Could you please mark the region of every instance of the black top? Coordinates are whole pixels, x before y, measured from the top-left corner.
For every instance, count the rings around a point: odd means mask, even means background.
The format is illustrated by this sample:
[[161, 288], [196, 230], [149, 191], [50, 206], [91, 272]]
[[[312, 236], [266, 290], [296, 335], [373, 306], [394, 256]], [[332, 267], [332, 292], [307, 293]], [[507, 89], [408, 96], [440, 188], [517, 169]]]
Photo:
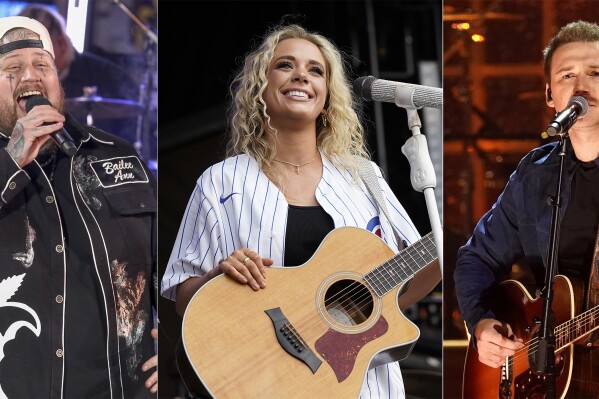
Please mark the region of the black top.
[[285, 266], [296, 266], [305, 263], [314, 253], [326, 235], [334, 229], [334, 223], [330, 215], [328, 215], [320, 205], [316, 206], [299, 206], [289, 205], [285, 242], [285, 247], [284, 262]]
[[561, 225], [558, 259], [558, 269], [560, 274], [578, 278], [588, 281], [599, 220], [599, 158], [591, 162], [580, 162], [572, 178], [572, 190], [568, 206], [565, 212]]

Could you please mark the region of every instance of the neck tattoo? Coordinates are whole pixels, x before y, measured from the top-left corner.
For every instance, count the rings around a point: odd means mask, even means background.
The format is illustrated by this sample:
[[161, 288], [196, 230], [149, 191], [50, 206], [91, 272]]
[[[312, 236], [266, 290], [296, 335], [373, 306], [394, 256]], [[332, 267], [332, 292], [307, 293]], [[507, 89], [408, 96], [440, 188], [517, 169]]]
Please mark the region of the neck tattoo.
[[309, 161], [304, 163], [298, 164], [292, 163], [287, 161], [277, 160], [279, 159], [274, 159], [274, 161], [281, 163], [290, 165], [296, 168], [296, 174], [299, 174], [300, 172], [300, 168], [313, 162], [317, 158], [318, 154], [318, 153]]

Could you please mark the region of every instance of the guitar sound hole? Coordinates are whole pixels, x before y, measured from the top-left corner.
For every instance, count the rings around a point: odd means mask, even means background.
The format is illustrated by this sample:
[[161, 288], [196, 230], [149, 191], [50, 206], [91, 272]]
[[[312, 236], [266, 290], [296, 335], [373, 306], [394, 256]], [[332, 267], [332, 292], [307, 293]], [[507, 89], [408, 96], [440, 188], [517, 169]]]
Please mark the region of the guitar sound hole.
[[344, 325], [350, 326], [360, 324], [368, 319], [372, 313], [373, 309], [373, 300], [370, 291], [362, 284], [353, 280], [340, 280], [331, 285], [328, 289], [325, 295], [325, 308], [327, 309], [329, 316], [337, 322]]

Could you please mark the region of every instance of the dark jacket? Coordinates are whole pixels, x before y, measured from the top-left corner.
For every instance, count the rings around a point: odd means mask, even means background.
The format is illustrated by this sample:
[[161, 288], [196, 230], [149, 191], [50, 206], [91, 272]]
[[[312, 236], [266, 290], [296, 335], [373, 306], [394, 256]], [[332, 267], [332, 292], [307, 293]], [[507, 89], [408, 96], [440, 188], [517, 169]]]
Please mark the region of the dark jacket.
[[[86, 230], [84, 239], [89, 240], [103, 299], [106, 317], [102, 322], [105, 328], [106, 366], [110, 377], [112, 398], [152, 397], [143, 385], [150, 372], [140, 374], [141, 365], [154, 354], [154, 342], [150, 335], [153, 321], [152, 305], [155, 301], [156, 286], [155, 277], [156, 190], [153, 176], [128, 142], [92, 127], [82, 125], [67, 116], [66, 128], [80, 148], [72, 159], [62, 157], [55, 170], [54, 182], [60, 180], [71, 189], [60, 192], [72, 198]], [[10, 398], [62, 398], [65, 359], [78, 354], [63, 353], [65, 305], [69, 303], [69, 293], [66, 283], [66, 245], [60, 213], [56, 204], [57, 192], [36, 160], [20, 169], [4, 148], [8, 141], [4, 135], [0, 143], [0, 322], [0, 358], [0, 388]], [[125, 331], [134, 331], [137, 336], [134, 341]], [[132, 351], [137, 360], [131, 363]], [[85, 314], [80, 322], [85, 324]]]
[[[493, 287], [507, 276], [515, 262], [525, 257], [532, 264], [547, 266], [547, 250], [549, 241], [552, 207], [548, 206], [547, 199], [555, 195], [559, 170], [559, 159], [557, 143], [551, 143], [530, 151], [520, 162], [516, 170], [510, 177], [505, 189], [491, 209], [481, 219], [476, 226], [472, 236], [466, 244], [460, 248], [454, 277], [457, 296], [462, 315], [471, 333], [475, 324], [483, 318], [495, 318], [489, 309]], [[568, 206], [574, 173], [579, 166], [574, 157], [569, 141], [565, 161], [561, 200], [560, 223]]]

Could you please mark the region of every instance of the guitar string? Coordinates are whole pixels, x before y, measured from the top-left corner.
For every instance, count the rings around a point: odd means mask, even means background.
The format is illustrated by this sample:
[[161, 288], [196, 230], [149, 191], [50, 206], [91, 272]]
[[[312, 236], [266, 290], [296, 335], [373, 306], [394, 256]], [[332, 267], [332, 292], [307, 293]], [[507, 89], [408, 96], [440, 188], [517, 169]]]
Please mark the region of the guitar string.
[[[537, 352], [539, 337], [535, 337], [528, 342], [529, 346], [516, 351], [516, 354], [512, 356], [512, 359], [508, 365], [512, 366], [514, 361], [519, 360], [523, 357], [529, 357], [529, 351], [533, 354]], [[599, 325], [589, 330], [581, 334], [581, 333], [575, 334], [579, 337], [575, 339], [571, 339], [565, 340], [570, 342], [566, 344], [558, 345], [558, 350], [566, 346], [588, 334], [594, 329], [596, 329]], [[562, 338], [566, 335], [566, 332], [559, 332], [555, 335], [561, 336], [555, 340]], [[597, 309], [585, 317], [586, 319], [590, 315], [596, 313], [599, 309]], [[576, 330], [576, 328], [572, 328], [567, 331], [568, 334]], [[585, 321], [583, 325], [585, 328], [587, 324], [591, 324], [590, 321], [588, 322]], [[521, 351], [526, 351], [526, 353], [522, 354]], [[573, 319], [563, 324], [569, 323]]]
[[[351, 293], [355, 293], [357, 289], [362, 289], [363, 293], [358, 302], [352, 307], [356, 310], [350, 313], [347, 308], [341, 309], [344, 313], [354, 321], [361, 310], [364, 314], [364, 309], [372, 303], [372, 297], [369, 290], [363, 290], [363, 285], [354, 281], [347, 287], [339, 291], [340, 292], [325, 300], [325, 311], [328, 303], [329, 307], [330, 307], [334, 297], [338, 297], [343, 294]], [[319, 312], [315, 314], [309, 314], [305, 320], [298, 320], [295, 328], [299, 330], [310, 330], [318, 325], [323, 321]], [[433, 260], [435, 257], [431, 253], [428, 247], [431, 247], [434, 252], [434, 242], [430, 241], [428, 246], [426, 248], [427, 239], [431, 235], [429, 234], [410, 247], [403, 250], [393, 258], [406, 252], [418, 243], [422, 243], [426, 251]], [[414, 270], [412, 270], [408, 262], [408, 266], [414, 275]], [[352, 298], [348, 296], [348, 301], [352, 301]]]
[[[576, 324], [580, 324], [582, 322], [581, 327], [586, 327], [589, 325], [593, 326], [592, 319], [599, 315], [599, 306], [583, 313], [575, 318], [563, 323], [555, 329], [556, 341], [557, 342], [559, 338], [563, 338], [567, 334], [580, 330], [580, 327], [576, 327]], [[519, 360], [523, 357], [528, 357], [530, 351], [533, 355], [537, 352], [539, 337], [534, 337], [526, 343], [524, 348], [517, 350], [515, 354], [511, 358], [509, 362], [509, 366], [513, 365], [514, 361]], [[561, 347], [566, 346], [588, 334], [594, 329], [599, 328], [599, 323], [584, 333], [577, 332], [578, 338], [574, 339], [575, 340], [569, 339], [570, 343], [559, 346]], [[575, 321], [578, 317], [582, 318], [576, 322]]]
[[[563, 338], [573, 332], [576, 333], [577, 338], [573, 339], [567, 339], [570, 343], [579, 339], [585, 335], [590, 333], [593, 329], [596, 329], [599, 325], [592, 325], [594, 324], [591, 319], [594, 319], [599, 313], [599, 306], [583, 313], [575, 318], [563, 323], [555, 329], [556, 341]], [[531, 344], [529, 349], [535, 350], [538, 346], [538, 337], [535, 337], [528, 342], [533, 344]], [[576, 331], [584, 327], [586, 329], [589, 325], [591, 326], [590, 330], [582, 333]], [[563, 347], [570, 344], [563, 344], [558, 347]], [[575, 326], [580, 323], [580, 327]], [[520, 351], [528, 348], [524, 348], [518, 351]]]
[[[414, 270], [411, 265], [414, 263], [418, 263], [411, 254], [407, 250], [408, 255], [412, 258], [412, 262], [407, 261], [402, 258], [402, 262], [398, 264], [397, 257], [393, 257], [390, 261], [394, 262], [397, 267], [398, 265], [400, 272], [404, 272], [405, 277], [400, 277], [400, 281], [393, 281], [394, 284], [386, 291], [383, 295], [390, 291], [394, 287], [406, 281], [413, 276], [414, 276], [417, 271]], [[435, 259], [430, 250], [425, 245], [424, 248], [429, 256], [430, 260], [429, 262], [424, 256], [420, 256], [425, 265], [429, 263]], [[395, 269], [387, 262], [383, 265], [391, 266], [394, 271]], [[429, 246], [434, 248], [434, 243], [431, 242]], [[406, 270], [407, 267], [409, 270], [409, 274]], [[367, 299], [371, 299], [369, 295]], [[365, 293], [368, 294], [367, 290]], [[370, 303], [367, 303], [368, 306]]]
[[[355, 290], [361, 290], [363, 294], [359, 297], [355, 298], [346, 295], [347, 300], [346, 303], [350, 301], [354, 300], [354, 304], [358, 309], [352, 314], [350, 316], [357, 314], [357, 312], [361, 310], [363, 311], [365, 307], [370, 305], [372, 302], [370, 292], [366, 289], [362, 289], [362, 284], [357, 284], [357, 286], [352, 283], [353, 288], [349, 293], [355, 294]], [[410, 267], [411, 274], [406, 272], [405, 270], [402, 270], [406, 276], [401, 282], [393, 281], [393, 285], [389, 284], [393, 287], [406, 280], [412, 275], [414, 274], [414, 270], [411, 268], [410, 263], [407, 263], [408, 267]], [[379, 270], [386, 265], [391, 266], [387, 264], [391, 261], [395, 261], [396, 256], [389, 261], [385, 262], [373, 271]], [[337, 299], [333, 297], [340, 295], [334, 295], [329, 302], [337, 301]], [[434, 258], [430, 253], [427, 248], [425, 248], [429, 254], [432, 260]], [[380, 278], [377, 275], [377, 279], [381, 282]], [[383, 275], [387, 283], [390, 283]], [[342, 294], [347, 294], [342, 291], [339, 292]], [[423, 261], [427, 260], [423, 256]], [[325, 299], [325, 305], [328, 303]], [[402, 255], [401, 251], [398, 255]], [[406, 263], [404, 259], [404, 264]], [[343, 305], [343, 301], [341, 304]]]
[[[325, 307], [330, 306], [332, 302], [337, 300], [341, 295], [346, 295], [349, 302], [353, 299], [346, 294], [350, 293], [354, 293], [361, 288], [364, 294], [358, 298], [359, 300], [355, 303], [353, 307], [356, 310], [350, 313], [349, 314], [347, 302], [344, 309], [340, 309], [355, 321], [358, 312], [362, 311], [372, 303], [372, 296], [370, 295], [370, 291], [363, 289], [363, 284], [354, 281], [348, 286], [324, 301]], [[296, 327], [298, 329], [310, 329], [320, 324], [322, 320], [319, 312], [315, 315], [309, 314], [307, 320], [301, 320], [297, 322]], [[429, 249], [431, 246], [434, 252], [434, 242], [430, 241], [427, 248], [426, 244], [430, 234], [431, 233], [409, 247], [403, 250], [393, 258], [395, 258], [405, 253], [418, 243], [423, 243], [427, 252], [432, 260], [434, 257]], [[407, 264], [413, 275], [415, 271], [411, 269], [410, 262], [405, 262], [405, 259], [403, 264]], [[373, 270], [380, 270], [381, 265]], [[380, 278], [377, 275], [377, 279], [381, 282]], [[364, 282], [364, 280], [359, 281]]]
[[[359, 312], [364, 313], [367, 307], [373, 302], [369, 290], [362, 288], [366, 280], [362, 279], [353, 282], [340, 291], [324, 301], [325, 306], [325, 310], [335, 302], [341, 303], [342, 309], [335, 307], [334, 308], [342, 311], [355, 322]], [[399, 257], [406, 252], [409, 256], [415, 262], [414, 258], [410, 252], [416, 251], [414, 247], [420, 244], [431, 259], [427, 264], [431, 262], [436, 258], [433, 254], [436, 249], [431, 237], [431, 232], [411, 246], [401, 251], [390, 260], [380, 265], [371, 272], [378, 271], [382, 274], [380, 267], [385, 265]], [[313, 328], [322, 322], [319, 312], [314, 315], [308, 315], [307, 319], [298, 321], [295, 328], [303, 330]], [[407, 277], [413, 276], [415, 273], [411, 266], [411, 262], [407, 262], [403, 258], [404, 270], [406, 265], [412, 273], [410, 274], [403, 270]], [[355, 294], [358, 289], [362, 291], [362, 295], [354, 299], [350, 294]], [[354, 311], [349, 310], [352, 299], [354, 303], [352, 307]], [[343, 301], [337, 301], [340, 296], [344, 296]], [[395, 286], [406, 280], [405, 278], [403, 281], [395, 282]], [[381, 284], [380, 276], [375, 276]], [[425, 257], [421, 256], [423, 261], [427, 261]], [[396, 263], [401, 269], [402, 266]], [[390, 290], [386, 290], [386, 293]]]
[[[362, 288], [362, 284], [357, 284], [354, 282], [329, 298], [325, 301], [325, 305], [330, 304], [333, 302], [337, 301], [338, 297], [343, 295], [352, 294], [358, 290]], [[380, 277], [383, 273], [379, 270], [390, 262], [395, 260], [395, 258], [400, 257], [408, 248], [406, 250], [402, 251], [392, 258], [371, 271], [373, 277], [376, 277], [377, 281], [382, 284]], [[392, 286], [387, 279], [387, 283], [393, 287], [408, 279], [412, 275], [416, 272], [411, 268], [411, 263], [404, 260], [404, 264], [406, 264], [410, 269], [411, 274], [406, 272], [405, 270], [400, 270], [405, 273], [406, 277], [402, 280], [393, 282]], [[430, 257], [434, 259], [433, 255], [431, 254], [429, 250], [425, 247]], [[429, 246], [434, 246], [432, 241]], [[422, 260], [426, 260], [424, 256]], [[366, 295], [370, 292], [366, 291]], [[379, 275], [376, 275], [377, 270]], [[399, 263], [398, 266], [402, 267]], [[363, 298], [360, 297], [356, 299]], [[414, 261], [412, 256], [412, 260]], [[363, 280], [359, 280], [362, 282]], [[348, 290], [348, 292], [344, 292]], [[417, 243], [413, 244], [416, 245]], [[370, 297], [370, 295], [367, 296]]]

